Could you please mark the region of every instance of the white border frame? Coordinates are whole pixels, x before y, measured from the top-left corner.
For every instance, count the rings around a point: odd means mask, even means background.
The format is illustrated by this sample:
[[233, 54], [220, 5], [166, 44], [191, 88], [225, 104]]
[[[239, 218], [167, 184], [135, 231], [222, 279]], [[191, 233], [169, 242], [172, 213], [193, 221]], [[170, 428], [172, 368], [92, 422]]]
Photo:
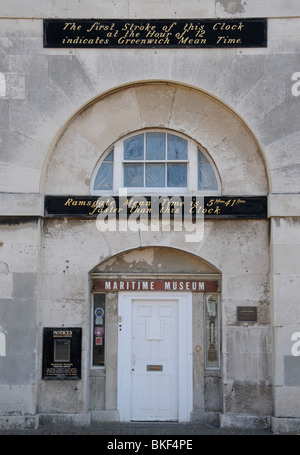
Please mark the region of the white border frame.
[[118, 305], [119, 309], [118, 314], [118, 367], [117, 390], [117, 404], [120, 415], [120, 421], [131, 421], [131, 364], [132, 366], [131, 351], [132, 317], [132, 300], [154, 299], [165, 300], [178, 300], [178, 326], [180, 322], [180, 342], [178, 348], [178, 422], [189, 422], [191, 413], [193, 409], [193, 362], [192, 339], [192, 293], [160, 292], [153, 292], [119, 293], [118, 300]]

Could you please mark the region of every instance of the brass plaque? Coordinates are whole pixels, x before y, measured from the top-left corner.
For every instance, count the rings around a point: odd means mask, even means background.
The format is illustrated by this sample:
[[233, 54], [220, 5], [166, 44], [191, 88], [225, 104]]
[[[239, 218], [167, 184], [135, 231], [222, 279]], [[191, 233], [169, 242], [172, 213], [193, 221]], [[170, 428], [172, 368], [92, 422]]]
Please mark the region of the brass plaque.
[[237, 317], [238, 321], [249, 321], [256, 322], [257, 320], [257, 307], [252, 307], [240, 306], [242, 307], [237, 307]]
[[147, 371], [163, 371], [163, 365], [147, 365]]

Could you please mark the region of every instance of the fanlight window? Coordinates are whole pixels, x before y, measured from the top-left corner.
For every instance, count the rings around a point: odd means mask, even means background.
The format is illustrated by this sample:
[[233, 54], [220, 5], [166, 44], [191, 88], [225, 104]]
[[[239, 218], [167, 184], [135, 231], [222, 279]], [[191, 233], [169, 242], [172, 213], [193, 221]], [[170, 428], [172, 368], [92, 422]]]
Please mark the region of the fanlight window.
[[96, 190], [112, 190], [113, 188], [113, 173], [114, 155], [114, 151], [110, 151], [108, 155], [106, 156], [101, 164], [97, 173], [94, 181], [94, 185], [93, 189]]
[[136, 134], [116, 143], [104, 156], [98, 164], [93, 176], [91, 190], [91, 194], [117, 194], [120, 187], [128, 188], [131, 193], [152, 194], [150, 193], [181, 194], [207, 192], [211, 194], [219, 194], [219, 186], [217, 174], [211, 161], [196, 143], [180, 135], [162, 131], [148, 131]]
[[171, 134], [167, 134], [159, 132], [140, 134], [132, 137], [124, 141], [124, 187], [158, 187], [162, 188], [169, 187], [187, 187], [188, 140]]

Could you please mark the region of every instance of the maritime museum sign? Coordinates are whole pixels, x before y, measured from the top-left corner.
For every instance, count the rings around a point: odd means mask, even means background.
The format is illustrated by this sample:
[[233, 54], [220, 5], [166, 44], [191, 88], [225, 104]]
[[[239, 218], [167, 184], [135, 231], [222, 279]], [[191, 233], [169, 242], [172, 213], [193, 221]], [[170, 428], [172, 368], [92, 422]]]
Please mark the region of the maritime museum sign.
[[216, 281], [188, 280], [143, 280], [139, 279], [131, 280], [114, 280], [96, 279], [94, 283], [93, 290], [95, 292], [107, 292], [130, 291], [180, 291], [203, 292], [216, 292], [218, 289]]

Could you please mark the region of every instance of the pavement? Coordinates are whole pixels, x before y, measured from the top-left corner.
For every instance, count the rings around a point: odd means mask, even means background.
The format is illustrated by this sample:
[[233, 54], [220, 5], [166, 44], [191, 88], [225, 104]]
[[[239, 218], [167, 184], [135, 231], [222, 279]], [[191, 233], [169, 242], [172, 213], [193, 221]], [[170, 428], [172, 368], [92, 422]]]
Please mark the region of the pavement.
[[49, 427], [41, 426], [37, 429], [0, 429], [0, 436], [8, 435], [13, 436], [17, 435], [24, 436], [50, 436], [59, 435], [63, 436], [74, 435], [83, 435], [122, 436], [144, 436], [151, 437], [160, 435], [164, 437], [173, 436], [177, 438], [191, 437], [209, 435], [254, 435], [259, 436], [264, 435], [269, 436], [273, 434], [270, 430], [262, 429], [258, 430], [239, 428], [220, 428], [212, 425], [195, 423], [159, 422], [133, 422], [129, 423], [115, 422], [109, 422], [87, 427]]

